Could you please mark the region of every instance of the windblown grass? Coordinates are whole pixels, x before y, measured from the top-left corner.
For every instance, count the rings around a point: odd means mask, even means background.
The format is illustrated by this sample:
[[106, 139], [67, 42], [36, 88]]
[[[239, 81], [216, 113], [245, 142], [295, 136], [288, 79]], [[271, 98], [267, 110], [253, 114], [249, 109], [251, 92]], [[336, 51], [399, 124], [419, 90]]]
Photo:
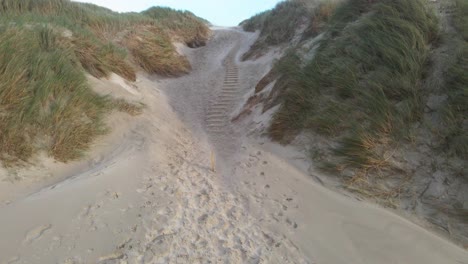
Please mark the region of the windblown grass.
[[307, 11], [304, 5], [297, 1], [287, 1], [283, 2], [280, 2], [275, 8], [270, 11], [265, 12], [254, 17], [250, 20], [244, 22], [243, 26], [246, 31], [252, 31], [257, 29], [261, 29], [260, 36], [253, 46], [250, 51], [246, 53], [243, 57], [244, 60], [251, 58], [267, 47], [273, 45], [277, 45], [289, 42], [294, 36], [301, 22], [307, 15]]
[[464, 159], [468, 159], [468, 131], [466, 126], [468, 114], [468, 68], [468, 44], [465, 43], [461, 54], [455, 65], [451, 66], [449, 77], [449, 99], [446, 108], [445, 123], [446, 121], [446, 139], [449, 149], [456, 155]]
[[37, 26], [30, 29], [14, 27], [3, 29], [0, 35], [0, 77], [2, 81], [0, 85], [0, 105], [1, 109], [0, 124], [0, 160], [4, 161], [7, 165], [19, 159], [25, 161], [39, 150], [45, 151], [58, 160], [65, 161], [79, 157], [82, 151], [86, 150], [94, 137], [103, 133], [105, 129], [102, 120], [103, 113], [111, 109], [111, 101], [92, 92], [87, 83], [83, 72], [73, 64], [78, 63], [73, 51], [63, 43], [60, 37], [49, 28], [42, 26]]
[[464, 0], [455, 0], [455, 13], [453, 18], [455, 27], [456, 27], [458, 31], [464, 39], [466, 41], [468, 41], [468, 2]]
[[126, 60], [127, 54], [126, 50], [118, 47], [111, 43], [105, 44], [91, 35], [78, 35], [72, 37], [72, 42], [76, 56], [85, 70], [92, 75], [98, 78], [106, 77], [113, 72], [131, 81], [136, 81], [136, 75], [135, 70]]
[[271, 10], [269, 10], [260, 13], [240, 23], [240, 24], [245, 31], [250, 32], [254, 32], [257, 30], [261, 30], [265, 24], [265, 20], [271, 15]]
[[323, 32], [331, 17], [341, 0], [293, 0], [280, 2], [275, 8], [258, 14], [249, 19], [242, 22], [241, 25], [245, 31], [253, 32], [260, 29], [260, 35], [258, 39], [247, 53], [243, 57], [244, 60], [252, 58], [261, 54], [267, 47], [289, 43], [300, 29], [304, 31], [303, 36], [304, 39], [311, 37]]
[[206, 42], [210, 34], [208, 27], [197, 17], [193, 13], [186, 11], [177, 11], [170, 8], [158, 7], [153, 7], [143, 12], [143, 14], [156, 20], [157, 24], [168, 30], [171, 36], [175, 36], [177, 41], [180, 41], [193, 48], [205, 45]]
[[392, 143], [392, 139], [405, 135], [408, 124], [421, 118], [423, 107], [420, 97], [420, 84], [429, 53], [429, 45], [437, 35], [437, 21], [435, 16], [422, 0], [383, 0], [379, 1], [349, 0], [340, 5], [329, 19], [327, 34], [321, 43], [315, 58], [299, 71], [286, 74], [284, 78], [291, 79], [282, 107], [275, 116], [269, 132], [273, 138], [280, 141], [289, 139], [303, 129], [311, 129], [318, 133], [342, 138], [340, 147], [335, 150], [335, 154], [341, 158], [340, 165], [364, 168], [372, 167], [378, 164], [384, 164], [381, 149]]
[[309, 23], [308, 27], [303, 35], [303, 40], [317, 35], [325, 30], [331, 19], [333, 14], [334, 14], [337, 7], [339, 6], [340, 0], [322, 0], [317, 5], [310, 8]]
[[91, 4], [72, 2], [68, 0], [1, 0], [0, 13], [4, 16], [14, 18], [21, 16], [24, 20], [32, 22], [49, 22], [61, 25], [66, 25], [70, 30], [79, 29], [92, 30], [100, 33], [117, 32], [136, 24], [147, 23], [155, 23], [151, 19], [140, 14], [134, 13], [122, 14], [116, 13], [108, 9]]
[[198, 42], [196, 46], [204, 44], [210, 32], [204, 22], [189, 13], [166, 9], [161, 14], [151, 9], [143, 14], [135, 13], [120, 14], [95, 5], [72, 2], [68, 0], [0, 0], [0, 160], [6, 167], [28, 161], [36, 152], [43, 151], [60, 161], [67, 161], [78, 158], [88, 149], [93, 139], [107, 131], [103, 121], [105, 114], [114, 110], [121, 111], [134, 115], [141, 113], [143, 106], [101, 96], [92, 91], [88, 84], [85, 73], [101, 78], [115, 73], [131, 81], [136, 79], [136, 68], [131, 62], [150, 73], [172, 76], [187, 73], [190, 69], [190, 65], [186, 59], [177, 53], [171, 41], [180, 39], [188, 43]]
[[[199, 18], [189, 12], [178, 11], [168, 8], [153, 7], [141, 13], [127, 13], [121, 14], [95, 5], [72, 2], [65, 0], [20, 0], [1, 0], [0, 13], [6, 23], [12, 22], [27, 25], [39, 23], [45, 23], [67, 29], [72, 32], [77, 54], [83, 67], [90, 73], [96, 77], [106, 77], [112, 71], [130, 80], [135, 80], [135, 71], [126, 60], [126, 49], [130, 51], [138, 65], [148, 72], [171, 76], [185, 73], [191, 68], [187, 66], [188, 62], [177, 53], [171, 41], [181, 41], [192, 47], [198, 47], [204, 45], [209, 37], [210, 32], [206, 24]], [[137, 36], [138, 46], [135, 42], [124, 41]], [[168, 70], [164, 70], [164, 63], [168, 63]], [[135, 47], [144, 49], [141, 51], [135, 51]], [[124, 45], [129, 43], [131, 47]], [[142, 32], [138, 32], [141, 28]]]
[[449, 69], [447, 79], [447, 92], [449, 96], [447, 103], [444, 110], [444, 127], [441, 132], [445, 140], [447, 149], [453, 154], [463, 159], [468, 159], [468, 132], [467, 128], [468, 106], [468, 21], [468, 4], [466, 1], [456, 0], [456, 6], [455, 13], [453, 17], [453, 23], [462, 38], [458, 43], [459, 51], [458, 49], [457, 59]]
[[167, 76], [178, 76], [187, 73], [191, 70], [191, 65], [185, 57], [178, 54], [169, 39], [160, 34], [161, 29], [154, 27], [145, 27], [137, 30], [132, 33], [128, 34], [124, 41], [125, 44], [133, 55], [134, 60], [141, 68], [147, 72]]
[[282, 2], [277, 5], [266, 18], [264, 22], [262, 27], [262, 31], [259, 38], [264, 42], [269, 45], [275, 45], [286, 42], [290, 40], [294, 37], [295, 31], [299, 24], [302, 18], [306, 15], [306, 11], [303, 5], [297, 2], [289, 1], [287, 2]]

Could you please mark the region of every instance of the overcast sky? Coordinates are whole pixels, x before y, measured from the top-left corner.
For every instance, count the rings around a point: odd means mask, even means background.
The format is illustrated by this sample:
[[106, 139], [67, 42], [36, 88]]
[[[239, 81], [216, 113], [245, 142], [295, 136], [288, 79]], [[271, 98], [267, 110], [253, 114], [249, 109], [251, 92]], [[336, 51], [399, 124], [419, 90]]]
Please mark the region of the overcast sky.
[[273, 8], [281, 0], [194, 0], [78, 0], [76, 1], [92, 3], [109, 8], [115, 11], [123, 12], [130, 11], [142, 11], [152, 6], [165, 6], [177, 9], [189, 10], [199, 16], [208, 20], [216, 25], [223, 26], [234, 26], [255, 14], [265, 10]]

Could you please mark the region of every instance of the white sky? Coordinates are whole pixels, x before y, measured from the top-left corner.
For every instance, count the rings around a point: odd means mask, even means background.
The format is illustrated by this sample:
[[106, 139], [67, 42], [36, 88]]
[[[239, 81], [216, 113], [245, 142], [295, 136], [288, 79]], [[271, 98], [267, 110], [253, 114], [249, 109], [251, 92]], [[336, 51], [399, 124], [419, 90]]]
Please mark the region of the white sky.
[[134, 0], [75, 0], [79, 2], [86, 2], [109, 8], [115, 11], [124, 12], [132, 11], [139, 12], [147, 9], [153, 6], [165, 6], [179, 9], [188, 10], [199, 16], [208, 20], [216, 25], [223, 26], [235, 26], [245, 19], [246, 19], [257, 13], [273, 8], [281, 0], [231, 0], [227, 1], [211, 0]]

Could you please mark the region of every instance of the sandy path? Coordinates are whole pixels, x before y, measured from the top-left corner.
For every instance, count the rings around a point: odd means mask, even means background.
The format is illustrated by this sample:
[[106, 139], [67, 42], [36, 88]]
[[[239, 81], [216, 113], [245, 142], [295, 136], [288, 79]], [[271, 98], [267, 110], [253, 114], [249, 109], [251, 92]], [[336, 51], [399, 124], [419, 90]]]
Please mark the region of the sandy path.
[[[193, 56], [196, 67], [193, 75], [168, 83], [164, 87], [176, 109], [183, 104], [183, 110], [178, 112], [183, 121], [196, 131], [200, 124], [206, 123], [206, 130], [201, 129], [201, 136], [206, 138], [217, 154], [220, 179], [222, 183], [244, 203], [245, 208], [265, 230], [276, 230], [270, 235], [270, 243], [281, 246], [284, 238], [298, 250], [296, 257], [318, 263], [468, 263], [468, 256], [466, 252], [437, 236], [392, 213], [370, 204], [356, 201], [352, 198], [333, 193], [312, 180], [307, 171], [309, 158], [298, 150], [285, 148], [269, 142], [262, 137], [258, 138], [249, 135], [249, 131], [263, 125], [270, 112], [253, 120], [254, 127], [243, 124], [233, 125], [230, 121], [243, 101], [241, 96], [250, 92], [263, 75], [267, 72], [274, 56], [268, 56], [254, 62], [240, 62], [238, 58], [252, 44], [252, 35], [229, 30], [220, 30], [214, 38], [214, 47], [208, 46], [209, 51], [197, 51], [203, 54], [221, 54], [225, 57], [216, 65], [211, 57], [197, 55]], [[216, 84], [211, 86], [201, 85], [194, 89], [198, 92], [192, 95], [193, 83], [198, 80], [204, 80], [203, 84], [210, 83]], [[217, 42], [224, 42], [225, 49], [221, 51], [217, 49]]]
[[[240, 63], [237, 58], [255, 40], [255, 35], [231, 30], [219, 29], [208, 46], [197, 50], [184, 49], [194, 65], [193, 74], [173, 80], [151, 79], [140, 75], [136, 87], [127, 87], [121, 83], [121, 91], [129, 91], [147, 104], [148, 108], [142, 116], [131, 122], [126, 119], [117, 119], [115, 123], [124, 123], [114, 140], [108, 143], [111, 155], [98, 156], [88, 167], [67, 180], [0, 205], [0, 263], [334, 263], [435, 263], [468, 263], [468, 255], [465, 251], [397, 216], [374, 206], [334, 193], [311, 181], [302, 168], [305, 162], [293, 163], [297, 158], [306, 159], [298, 150], [283, 148], [267, 141], [246, 136], [246, 127], [235, 126], [229, 122], [238, 104], [270, 65], [272, 58], [267, 58], [254, 62]], [[210, 171], [211, 152], [216, 152], [218, 173]]]

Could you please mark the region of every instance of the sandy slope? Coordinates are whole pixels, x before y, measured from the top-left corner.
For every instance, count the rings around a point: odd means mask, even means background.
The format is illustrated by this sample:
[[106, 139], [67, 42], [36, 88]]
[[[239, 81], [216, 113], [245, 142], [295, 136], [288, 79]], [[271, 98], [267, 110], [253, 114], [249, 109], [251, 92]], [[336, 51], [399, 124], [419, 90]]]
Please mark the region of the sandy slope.
[[[248, 136], [250, 127], [229, 122], [242, 98], [269, 67], [275, 54], [254, 62], [240, 63], [236, 58], [255, 40], [255, 35], [231, 29], [218, 29], [207, 47], [195, 50], [183, 49], [194, 65], [193, 74], [177, 79], [159, 79], [140, 76], [136, 86], [127, 84], [115, 76], [109, 81], [91, 80], [102, 93], [111, 92], [127, 98], [145, 102], [148, 107], [143, 116], [133, 119], [120, 115], [112, 116], [111, 123], [114, 128], [112, 135], [103, 140], [86, 161], [64, 166], [49, 162], [38, 171], [22, 171], [20, 175], [41, 178], [41, 182], [9, 180], [1, 184], [3, 194], [0, 198], [0, 263], [370, 263], [468, 263], [467, 252], [397, 216], [374, 206], [334, 193], [313, 182], [307, 174], [305, 156], [299, 151], [278, 146], [260, 137]], [[210, 172], [210, 155], [216, 153], [217, 173]], [[268, 113], [255, 121], [257, 128], [268, 120]], [[0, 178], [11, 179], [6, 172], [0, 172]]]

